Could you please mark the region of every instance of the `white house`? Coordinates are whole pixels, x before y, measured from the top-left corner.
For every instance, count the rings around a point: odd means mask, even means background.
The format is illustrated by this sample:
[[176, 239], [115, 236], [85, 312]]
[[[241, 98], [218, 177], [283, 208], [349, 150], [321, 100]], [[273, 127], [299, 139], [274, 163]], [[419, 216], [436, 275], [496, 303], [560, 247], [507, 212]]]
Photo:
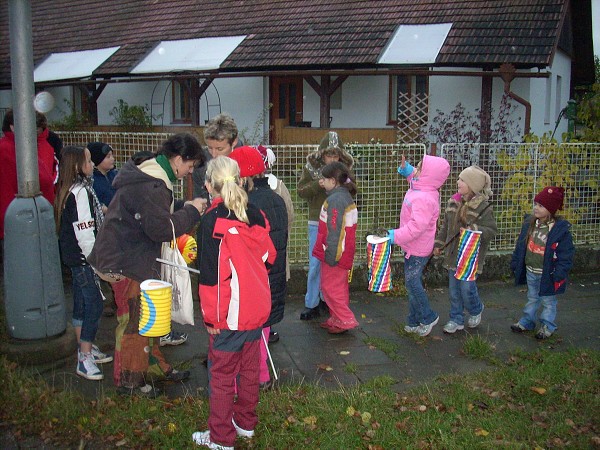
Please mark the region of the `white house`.
[[[131, 0], [31, 1], [36, 91], [46, 90], [54, 96], [57, 106], [47, 114], [51, 123], [67, 112], [66, 100], [78, 110], [89, 114], [97, 125], [112, 125], [111, 111], [121, 99], [131, 105], [147, 105], [156, 126], [200, 126], [219, 112], [230, 112], [247, 138], [268, 139], [272, 144], [286, 143], [286, 134], [296, 128], [321, 128], [370, 129], [370, 135], [395, 140], [412, 141], [425, 132], [439, 110], [447, 114], [460, 103], [472, 114], [481, 109], [480, 129], [490, 128], [505, 93], [513, 97], [513, 121], [519, 130], [540, 134], [553, 131], [576, 86], [594, 81], [591, 29], [591, 5], [589, 0], [501, 0], [464, 1], [450, 0], [407, 2], [389, 1], [299, 0], [211, 1], [189, 0], [164, 0], [157, 2]], [[7, 1], [0, 8], [0, 110], [12, 106]], [[559, 121], [555, 135], [559, 138], [567, 129], [567, 120]]]

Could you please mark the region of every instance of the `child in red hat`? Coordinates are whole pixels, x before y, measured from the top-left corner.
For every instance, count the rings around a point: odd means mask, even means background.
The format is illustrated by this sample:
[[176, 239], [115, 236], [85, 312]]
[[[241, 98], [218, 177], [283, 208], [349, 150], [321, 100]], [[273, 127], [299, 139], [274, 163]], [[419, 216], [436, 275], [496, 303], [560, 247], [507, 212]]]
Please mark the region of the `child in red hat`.
[[[538, 320], [540, 325], [535, 336], [538, 339], [545, 339], [551, 336], [557, 328], [555, 321], [557, 308], [557, 295], [565, 292], [567, 281], [567, 275], [573, 264], [574, 248], [570, 231], [571, 223], [556, 216], [556, 212], [563, 208], [564, 188], [555, 186], [550, 186], [545, 188], [534, 197], [533, 215], [525, 219], [512, 256], [511, 269], [515, 273], [516, 284], [528, 284], [528, 301], [524, 308], [522, 317], [510, 328], [515, 332], [531, 331], [535, 328]], [[541, 305], [542, 309], [538, 318], [537, 312]]]
[[265, 174], [267, 162], [258, 148], [250, 146], [243, 146], [233, 150], [229, 157], [237, 162], [240, 169], [243, 186], [247, 192], [249, 204], [256, 206], [265, 214], [269, 224], [269, 235], [276, 249], [275, 261], [269, 271], [268, 276], [270, 289], [271, 311], [267, 320], [263, 325], [263, 333], [264, 339], [261, 339], [260, 348], [261, 352], [259, 381], [261, 390], [269, 389], [272, 385], [269, 369], [267, 364], [268, 356], [267, 340], [271, 341], [271, 326], [281, 322], [284, 316], [285, 300], [287, 293], [286, 264], [288, 235], [288, 215], [285, 201], [269, 185], [269, 181]]

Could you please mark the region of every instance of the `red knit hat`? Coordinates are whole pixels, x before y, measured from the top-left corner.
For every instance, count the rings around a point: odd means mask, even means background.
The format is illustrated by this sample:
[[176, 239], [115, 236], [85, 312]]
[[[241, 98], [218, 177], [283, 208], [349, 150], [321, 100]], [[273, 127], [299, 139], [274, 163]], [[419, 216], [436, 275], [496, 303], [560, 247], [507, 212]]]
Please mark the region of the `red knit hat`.
[[540, 192], [535, 196], [534, 201], [546, 208], [553, 216], [557, 210], [561, 210], [563, 207], [564, 195], [564, 191], [563, 187], [551, 186], [546, 187]]
[[229, 155], [229, 157], [237, 162], [240, 169], [240, 177], [248, 177], [266, 172], [265, 165], [262, 157], [255, 147], [248, 146], [243, 146], [234, 149]]

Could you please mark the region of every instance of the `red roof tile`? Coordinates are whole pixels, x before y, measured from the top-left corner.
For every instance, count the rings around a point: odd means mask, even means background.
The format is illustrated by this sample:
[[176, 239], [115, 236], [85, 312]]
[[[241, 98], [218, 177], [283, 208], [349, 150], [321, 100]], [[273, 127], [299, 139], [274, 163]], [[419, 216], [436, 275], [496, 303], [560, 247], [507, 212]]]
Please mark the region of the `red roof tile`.
[[[389, 39], [400, 24], [454, 23], [436, 61], [437, 66], [480, 66], [510, 62], [519, 67], [545, 67], [551, 63], [568, 5], [568, 0], [347, 0], [83, 0], [32, 0], [34, 60], [37, 64], [50, 53], [121, 46], [119, 50], [94, 73], [99, 77], [125, 75], [160, 41], [206, 37], [244, 35], [248, 36], [221, 66], [221, 70], [232, 71], [295, 69], [320, 67], [324, 68], [375, 67], [379, 56]], [[2, 2], [0, 9], [0, 85], [10, 84], [10, 57], [8, 27], [8, 2]]]

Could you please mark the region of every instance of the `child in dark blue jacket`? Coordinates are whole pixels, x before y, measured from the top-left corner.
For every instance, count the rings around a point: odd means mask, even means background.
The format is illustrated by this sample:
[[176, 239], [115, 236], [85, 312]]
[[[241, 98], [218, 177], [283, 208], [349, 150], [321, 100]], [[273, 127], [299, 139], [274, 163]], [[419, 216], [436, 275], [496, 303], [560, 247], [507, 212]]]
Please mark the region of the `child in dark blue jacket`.
[[555, 216], [557, 210], [563, 208], [564, 191], [563, 187], [548, 186], [535, 196], [533, 215], [525, 219], [512, 256], [511, 269], [515, 275], [516, 284], [528, 284], [528, 301], [524, 308], [522, 317], [510, 328], [515, 332], [533, 331], [536, 326], [538, 308], [542, 307], [539, 317], [540, 326], [535, 336], [538, 339], [545, 339], [551, 336], [557, 328], [555, 321], [557, 309], [557, 295], [565, 292], [567, 281], [567, 275], [573, 264], [574, 249], [569, 222]]
[[105, 214], [107, 208], [115, 194], [115, 190], [111, 185], [119, 171], [115, 167], [115, 159], [111, 145], [101, 142], [91, 142], [87, 144], [87, 148], [90, 152], [92, 160], [94, 164], [93, 179], [93, 186]]

